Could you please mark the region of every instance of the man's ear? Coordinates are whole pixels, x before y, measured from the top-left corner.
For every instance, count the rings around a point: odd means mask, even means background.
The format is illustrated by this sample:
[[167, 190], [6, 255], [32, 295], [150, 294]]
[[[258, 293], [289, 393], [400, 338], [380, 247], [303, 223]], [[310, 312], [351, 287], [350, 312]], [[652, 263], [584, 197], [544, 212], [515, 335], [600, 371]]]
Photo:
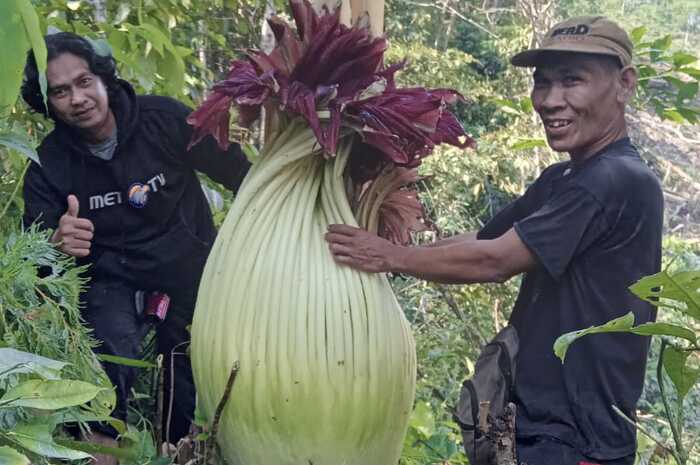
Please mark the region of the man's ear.
[[638, 74], [636, 69], [633, 65], [629, 65], [620, 70], [619, 79], [620, 88], [619, 89], [617, 98], [619, 103], [626, 104], [634, 96], [638, 78]]

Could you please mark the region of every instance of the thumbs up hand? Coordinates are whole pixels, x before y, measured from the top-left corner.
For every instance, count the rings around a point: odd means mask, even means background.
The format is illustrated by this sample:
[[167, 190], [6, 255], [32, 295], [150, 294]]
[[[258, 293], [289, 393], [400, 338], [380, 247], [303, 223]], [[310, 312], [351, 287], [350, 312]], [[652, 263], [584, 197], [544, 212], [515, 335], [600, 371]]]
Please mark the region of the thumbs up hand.
[[68, 209], [61, 217], [59, 221], [58, 227], [51, 238], [51, 242], [57, 244], [59, 249], [65, 253], [77, 257], [84, 257], [90, 255], [91, 242], [93, 238], [94, 226], [90, 220], [78, 217], [79, 213], [79, 202], [76, 196], [71, 194], [67, 197]]

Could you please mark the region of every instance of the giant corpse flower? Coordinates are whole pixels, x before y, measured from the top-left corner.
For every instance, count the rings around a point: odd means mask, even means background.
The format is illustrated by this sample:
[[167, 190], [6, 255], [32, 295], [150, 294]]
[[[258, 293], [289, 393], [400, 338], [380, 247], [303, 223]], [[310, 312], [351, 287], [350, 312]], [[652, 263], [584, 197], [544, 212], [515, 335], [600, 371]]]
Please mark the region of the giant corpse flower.
[[232, 63], [226, 79], [214, 85], [208, 98], [188, 119], [194, 127], [193, 143], [213, 135], [221, 147], [228, 147], [231, 114], [237, 115], [237, 125], [247, 127], [264, 116], [264, 143], [228, 214], [204, 270], [193, 322], [191, 353], [200, 410], [211, 420], [224, 392], [227, 376], [235, 362], [240, 368], [220, 423], [219, 443], [229, 465], [396, 465], [413, 403], [415, 379], [415, 351], [410, 329], [385, 275], [361, 273], [335, 264], [323, 238], [329, 224], [342, 223], [364, 227], [398, 243], [409, 243], [412, 232], [428, 227], [414, 187], [417, 167], [436, 145], [445, 143], [464, 148], [473, 144], [448, 106], [463, 97], [448, 89], [398, 88], [394, 76], [405, 64], [384, 65], [387, 39], [371, 37], [367, 30], [340, 24], [338, 11], [317, 13], [306, 0], [290, 0], [295, 28], [276, 17], [269, 20], [278, 45], [268, 54], [253, 49]]

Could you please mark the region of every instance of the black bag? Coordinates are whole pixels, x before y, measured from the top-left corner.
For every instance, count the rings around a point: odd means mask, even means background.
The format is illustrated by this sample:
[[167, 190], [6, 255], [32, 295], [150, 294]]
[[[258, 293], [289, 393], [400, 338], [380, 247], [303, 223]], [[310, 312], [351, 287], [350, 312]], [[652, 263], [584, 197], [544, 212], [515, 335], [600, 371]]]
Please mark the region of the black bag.
[[506, 406], [511, 399], [514, 386], [514, 376], [516, 372], [516, 359], [519, 343], [518, 335], [514, 327], [509, 325], [500, 331], [483, 349], [477, 360], [472, 378], [463, 381], [459, 402], [454, 412], [454, 418], [461, 428], [465, 451], [472, 465], [486, 465], [495, 463], [495, 452], [492, 441], [487, 438], [479, 426], [479, 417], [480, 403], [489, 402], [488, 411], [492, 418], [498, 418], [502, 415]]

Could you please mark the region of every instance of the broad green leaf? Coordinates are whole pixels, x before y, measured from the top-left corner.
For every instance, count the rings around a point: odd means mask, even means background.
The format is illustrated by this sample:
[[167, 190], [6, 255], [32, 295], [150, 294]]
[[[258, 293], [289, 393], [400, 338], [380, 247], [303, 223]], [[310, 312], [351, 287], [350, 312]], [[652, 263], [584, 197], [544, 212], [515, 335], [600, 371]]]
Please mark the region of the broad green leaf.
[[28, 373], [32, 372], [37, 373], [47, 379], [58, 379], [60, 371], [68, 364], [38, 355], [20, 351], [12, 348], [0, 348], [0, 373], [11, 371], [14, 373]]
[[20, 3], [29, 0], [2, 0], [0, 4], [0, 43], [4, 44], [0, 60], [0, 116], [5, 115], [15, 103], [18, 97], [23, 75], [23, 71], [26, 59], [26, 53], [30, 47], [30, 42], [27, 36], [23, 18], [20, 8]]
[[32, 160], [37, 163], [40, 163], [38, 155], [31, 142], [25, 135], [19, 133], [6, 131], [4, 132], [0, 132], [0, 145], [7, 147], [16, 151], [20, 154]]
[[687, 107], [679, 107], [675, 110], [682, 115], [686, 120], [692, 124], [697, 124], [700, 120], [700, 110], [698, 109]]
[[665, 36], [656, 40], [652, 42], [652, 48], [659, 51], [665, 51], [669, 49], [672, 43], [672, 36], [669, 34]]
[[567, 350], [572, 343], [584, 336], [594, 334], [618, 332], [635, 334], [641, 336], [650, 336], [654, 335], [678, 337], [687, 340], [692, 344], [696, 343], [697, 338], [695, 334], [691, 329], [672, 324], [659, 322], [642, 324], [638, 326], [634, 327], [634, 314], [630, 312], [625, 315], [599, 326], [594, 326], [584, 329], [567, 333], [557, 338], [554, 344], [554, 351], [556, 356], [564, 362]]
[[696, 80], [696, 82], [690, 82], [684, 83], [678, 87], [677, 102], [679, 105], [684, 103], [687, 100], [693, 100], [698, 93], [699, 84]]
[[661, 114], [662, 118], [668, 119], [677, 123], [681, 124], [685, 123], [685, 119], [682, 114], [677, 111], [673, 109], [665, 109]]
[[29, 0], [14, 0], [17, 2], [22, 18], [28, 40], [35, 56], [39, 73], [40, 88], [43, 96], [45, 105], [47, 104], [47, 83], [46, 79], [47, 55], [47, 51], [44, 38], [36, 11]]
[[121, 365], [139, 368], [155, 368], [156, 365], [148, 361], [117, 356], [105, 354], [98, 354], [97, 358], [102, 361]]
[[630, 329], [634, 323], [634, 314], [631, 312], [621, 317], [612, 320], [600, 326], [594, 326], [584, 329], [567, 333], [557, 338], [554, 344], [554, 349], [555, 355], [561, 359], [563, 364], [569, 346], [578, 339], [587, 335], [603, 333], [624, 331]]
[[700, 369], [689, 366], [688, 359], [692, 352], [680, 350], [672, 346], [668, 346], [663, 354], [663, 365], [667, 373], [671, 379], [676, 389], [681, 400], [683, 399], [700, 378]]
[[679, 67], [687, 65], [696, 62], [699, 58], [686, 52], [679, 51], [674, 53], [672, 57], [673, 61], [675, 67]]
[[693, 344], [697, 341], [697, 337], [694, 331], [686, 327], [681, 326], [669, 323], [659, 322], [654, 322], [652, 323], [647, 323], [639, 325], [631, 329], [630, 332], [638, 335], [647, 336], [651, 336], [655, 335], [662, 336], [669, 336], [681, 338], [686, 340]]
[[639, 27], [635, 28], [630, 32], [630, 37], [633, 43], [638, 45], [640, 41], [647, 31], [647, 29], [644, 25]]
[[165, 80], [165, 86], [169, 94], [174, 95], [181, 94], [184, 87], [185, 66], [183, 61], [174, 47], [169, 46], [165, 48], [168, 51], [164, 54], [163, 58], [159, 60], [159, 73]]
[[32, 423], [30, 424], [20, 424], [15, 426], [13, 430], [5, 434], [13, 441], [30, 451], [48, 458], [52, 458], [70, 460], [77, 460], [91, 457], [89, 454], [71, 449], [57, 444], [53, 441], [52, 434], [54, 425], [50, 423]]
[[514, 150], [527, 150], [538, 147], [546, 147], [547, 144], [545, 140], [541, 138], [534, 138], [530, 139], [521, 139], [509, 147]]
[[671, 276], [665, 271], [645, 277], [629, 287], [631, 291], [640, 298], [656, 306], [666, 306], [683, 312], [696, 319], [700, 320], [700, 271], [687, 271], [677, 273]]
[[435, 418], [428, 404], [424, 402], [418, 402], [409, 420], [409, 425], [416, 430], [426, 438], [429, 438], [435, 431]]
[[692, 67], [683, 67], [677, 71], [682, 72], [696, 79], [700, 79], [700, 69]]
[[45, 380], [33, 379], [21, 383], [8, 390], [0, 400], [0, 406], [9, 407], [28, 407], [46, 410], [52, 410], [84, 404], [95, 398], [104, 388], [82, 381], [68, 380]]
[[26, 456], [20, 453], [14, 449], [10, 447], [4, 446], [0, 446], [0, 464], [5, 465], [30, 465], [30, 460]]
[[156, 27], [148, 23], [144, 23], [139, 26], [130, 26], [130, 30], [132, 29], [147, 41], [151, 43], [154, 49], [163, 57], [165, 43], [169, 41], [168, 37]]
[[75, 409], [68, 409], [56, 413], [51, 416], [53, 422], [57, 424], [84, 422], [104, 422], [109, 424], [120, 434], [121, 434], [127, 431], [126, 424], [122, 420], [106, 415], [99, 415], [86, 411]]

